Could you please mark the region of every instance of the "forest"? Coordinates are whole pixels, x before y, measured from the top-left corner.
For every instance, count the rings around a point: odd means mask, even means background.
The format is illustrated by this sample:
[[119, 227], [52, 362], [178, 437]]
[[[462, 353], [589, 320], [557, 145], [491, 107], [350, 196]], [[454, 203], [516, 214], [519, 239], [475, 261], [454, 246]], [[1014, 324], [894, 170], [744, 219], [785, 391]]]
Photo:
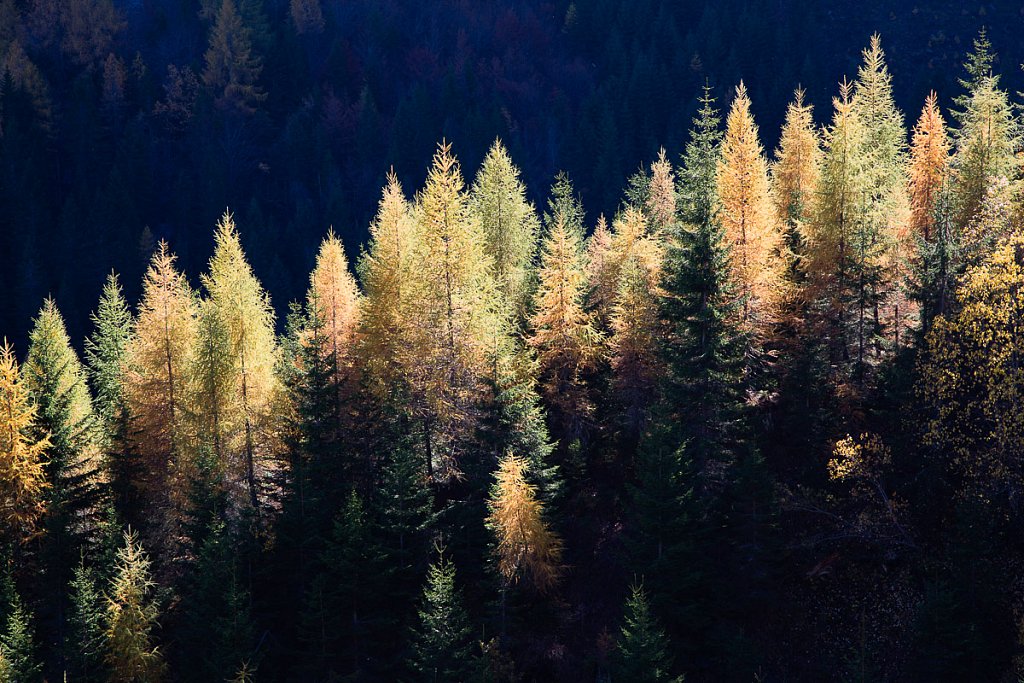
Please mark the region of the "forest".
[[[369, 3], [255, 0], [162, 4], [165, 15], [107, 0], [0, 2], [0, 683], [178, 681], [1024, 681], [1024, 97], [1009, 86], [991, 38], [1006, 27], [977, 31], [942, 84], [948, 104], [927, 90], [907, 115], [899, 104], [881, 34], [867, 32], [851, 74], [816, 109], [806, 89], [789, 82], [788, 102], [774, 118], [759, 116], [756, 95], [780, 87], [739, 78], [717, 89], [700, 67], [696, 98], [674, 105], [689, 121], [645, 157], [648, 139], [668, 120], [642, 106], [601, 118], [635, 117], [628, 142], [614, 126], [548, 137], [584, 160], [583, 182], [567, 171], [549, 174], [525, 131], [543, 123], [544, 105], [529, 99], [532, 87], [513, 90], [539, 121], [480, 115], [469, 138], [489, 133], [481, 163], [461, 162], [459, 124], [437, 136], [422, 183], [410, 182], [415, 118], [432, 107], [457, 107], [466, 84], [453, 85], [440, 105], [424, 89], [402, 124], [369, 116], [368, 84], [357, 116], [325, 89], [284, 126], [322, 154], [365, 146], [344, 163], [302, 154], [289, 142], [263, 158], [261, 140], [281, 122], [284, 96], [264, 88], [261, 72], [325, 64], [341, 69], [387, 68], [326, 40]], [[564, 37], [598, 19], [581, 7], [525, 4], [518, 15], [441, 3], [541, 45], [553, 11]], [[173, 66], [155, 90], [145, 59], [120, 56], [125, 44], [178, 54], [200, 50], [203, 67]], [[415, 91], [448, 57], [469, 53], [473, 32], [445, 59], [415, 48]], [[385, 54], [405, 38], [359, 14]], [[578, 63], [553, 53], [528, 58], [510, 47], [528, 70]], [[362, 226], [348, 196], [364, 193], [376, 203]], [[193, 225], [215, 200], [250, 198]], [[291, 274], [313, 255], [291, 298]], [[625, 14], [612, 21], [614, 35], [629, 35]], [[488, 80], [516, 59], [481, 60], [494, 69]]]

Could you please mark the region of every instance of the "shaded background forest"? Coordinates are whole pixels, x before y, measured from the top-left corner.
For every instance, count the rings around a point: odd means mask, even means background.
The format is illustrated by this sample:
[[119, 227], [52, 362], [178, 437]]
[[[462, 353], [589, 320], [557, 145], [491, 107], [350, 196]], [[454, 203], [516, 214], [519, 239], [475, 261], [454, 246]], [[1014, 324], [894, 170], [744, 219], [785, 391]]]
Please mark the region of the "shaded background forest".
[[439, 138], [452, 139], [467, 170], [475, 169], [492, 141], [500, 135], [522, 172], [532, 198], [538, 206], [556, 171], [567, 170], [588, 211], [588, 223], [615, 210], [625, 179], [664, 145], [673, 158], [681, 151], [701, 87], [707, 79], [722, 102], [740, 77], [746, 80], [767, 149], [773, 149], [794, 84], [801, 83], [822, 117], [843, 73], [852, 76], [868, 35], [878, 29], [888, 44], [896, 103], [905, 111], [915, 112], [931, 87], [946, 105], [955, 93], [960, 61], [979, 27], [986, 24], [1002, 61], [996, 67], [1010, 93], [1022, 88], [1021, 3], [799, 1], [633, 2], [493, 2], [344, 0], [238, 0], [239, 30], [251, 36], [247, 68], [256, 79], [245, 107], [232, 106], [219, 79], [207, 77], [207, 50], [214, 46], [219, 2], [78, 0], [62, 12], [59, 0], [7, 0], [0, 5], [0, 52], [4, 65], [0, 151], [0, 288], [9, 293], [0, 304], [0, 327], [20, 347], [41, 299], [51, 293], [67, 318], [72, 339], [81, 339], [107, 272], [117, 269], [134, 301], [145, 264], [157, 240], [168, 239], [186, 272], [199, 272], [212, 250], [209, 227], [228, 205], [235, 211], [247, 252], [279, 309], [302, 295], [320, 237], [332, 225], [354, 259], [390, 165], [408, 187], [418, 186]]

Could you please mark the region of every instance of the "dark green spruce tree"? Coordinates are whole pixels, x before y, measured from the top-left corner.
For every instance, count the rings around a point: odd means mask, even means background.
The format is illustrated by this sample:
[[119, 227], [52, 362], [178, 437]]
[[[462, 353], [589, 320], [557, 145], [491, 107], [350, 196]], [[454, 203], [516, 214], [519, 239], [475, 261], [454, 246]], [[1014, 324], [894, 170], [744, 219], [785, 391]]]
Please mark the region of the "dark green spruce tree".
[[[97, 532], [101, 501], [99, 450], [95, 441], [96, 423], [84, 369], [71, 345], [63, 319], [52, 299], [48, 299], [34, 322], [24, 371], [31, 398], [37, 407], [37, 428], [41, 434], [50, 434], [51, 445], [46, 454], [45, 472], [50, 485], [46, 491], [46, 510], [43, 520], [44, 532], [40, 538], [39, 557], [43, 574], [39, 587], [45, 586], [40, 616], [46, 628], [51, 628], [57, 642], [64, 642], [68, 634], [66, 626], [67, 588], [82, 551]], [[63, 670], [63, 661], [54, 662], [56, 671]]]
[[409, 661], [409, 667], [413, 674], [412, 680], [424, 683], [439, 683], [443, 681], [469, 681], [480, 667], [474, 654], [472, 630], [468, 615], [463, 605], [461, 593], [455, 584], [456, 572], [454, 565], [441, 550], [437, 561], [430, 566], [419, 612], [419, 623], [413, 631], [412, 655]]
[[659, 625], [651, 610], [648, 598], [642, 585], [633, 585], [625, 606], [624, 624], [621, 628], [621, 636], [612, 660], [611, 683], [660, 683], [672, 681], [679, 683], [683, 680], [681, 676], [675, 678], [671, 677], [672, 663], [669, 639]]
[[103, 465], [107, 473], [112, 501], [119, 517], [129, 524], [138, 525], [140, 511], [135, 486], [140, 479], [140, 463], [128, 447], [129, 414], [123, 386], [124, 362], [133, 327], [133, 317], [123, 294], [117, 275], [111, 272], [106, 281], [97, 309], [91, 316], [94, 331], [84, 342], [87, 373], [93, 390], [97, 427], [97, 442], [103, 452]]

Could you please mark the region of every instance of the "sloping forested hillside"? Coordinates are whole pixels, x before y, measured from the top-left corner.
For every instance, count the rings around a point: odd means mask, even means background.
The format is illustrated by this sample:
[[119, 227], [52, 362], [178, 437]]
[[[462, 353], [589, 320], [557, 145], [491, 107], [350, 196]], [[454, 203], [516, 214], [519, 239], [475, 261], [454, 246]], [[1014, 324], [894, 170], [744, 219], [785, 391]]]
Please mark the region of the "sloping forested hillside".
[[104, 0], [0, 2], [2, 222], [0, 388], [0, 682], [81, 681], [1014, 681], [1024, 677], [1022, 334], [1024, 306], [1024, 152], [1012, 33], [1022, 19], [1003, 5], [891, 7], [661, 3], [420, 3], [228, 0], [123, 5]]

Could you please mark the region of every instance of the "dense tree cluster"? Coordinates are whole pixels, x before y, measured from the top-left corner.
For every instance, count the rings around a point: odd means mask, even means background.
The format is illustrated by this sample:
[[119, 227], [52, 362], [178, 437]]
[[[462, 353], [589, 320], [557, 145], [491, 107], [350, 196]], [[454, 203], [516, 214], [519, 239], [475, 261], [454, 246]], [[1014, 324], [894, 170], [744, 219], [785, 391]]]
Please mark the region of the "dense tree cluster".
[[[354, 265], [333, 229], [322, 240], [305, 294], [281, 321], [245, 250], [232, 212], [219, 218], [207, 270], [194, 281], [179, 265], [169, 240], [152, 245], [136, 306], [128, 303], [115, 273], [108, 277], [79, 356], [55, 300], [48, 297], [34, 319], [22, 363], [7, 342], [0, 351], [0, 681], [517, 680], [1002, 680], [1024, 676], [1021, 505], [1024, 494], [1024, 205], [1017, 115], [983, 32], [973, 46], [950, 129], [933, 93], [909, 133], [896, 103], [881, 39], [873, 35], [854, 80], [841, 82], [824, 128], [800, 88], [786, 112], [777, 150], [769, 159], [743, 82], [722, 107], [706, 86], [678, 158], [663, 150], [629, 179], [619, 209], [590, 223], [568, 175], [557, 175], [542, 211], [536, 208], [506, 147], [497, 139], [470, 181], [448, 142], [439, 143], [423, 187], [409, 196], [392, 171]], [[213, 30], [202, 82], [217, 93], [213, 105], [244, 118], [262, 107], [259, 3], [203, 4]], [[111, 5], [96, 1], [88, 20], [47, 26], [70, 60], [99, 63], [103, 42], [122, 28]], [[319, 2], [291, 2], [294, 31], [315, 40], [327, 22]], [[197, 83], [179, 73], [164, 114], [186, 116], [172, 104]]]

